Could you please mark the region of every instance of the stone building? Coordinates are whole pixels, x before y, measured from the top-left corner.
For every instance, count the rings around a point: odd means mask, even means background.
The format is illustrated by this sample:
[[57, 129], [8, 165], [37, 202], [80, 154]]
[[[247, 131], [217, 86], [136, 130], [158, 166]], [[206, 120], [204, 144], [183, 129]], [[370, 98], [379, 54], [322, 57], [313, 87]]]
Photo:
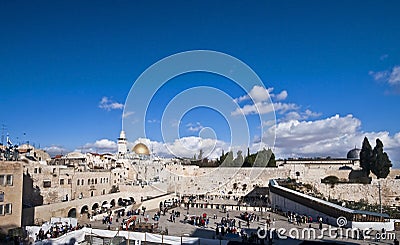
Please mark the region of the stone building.
[[[24, 202], [27, 207], [45, 204], [49, 204], [77, 199], [82, 198], [103, 195], [114, 192], [118, 189], [118, 183], [120, 183], [119, 176], [112, 173], [116, 172], [109, 169], [85, 169], [77, 167], [62, 165], [45, 165], [38, 162], [28, 161], [30, 162], [24, 162], [24, 172], [26, 176], [27, 184], [25, 184], [25, 189], [30, 189], [33, 191], [26, 196]], [[37, 196], [42, 199], [41, 203], [37, 201]], [[38, 195], [34, 196], [35, 192], [39, 193]]]
[[45, 163], [51, 160], [51, 158], [49, 154], [45, 151], [41, 149], [36, 148], [33, 146], [29, 144], [23, 144], [19, 146], [18, 147], [18, 151], [21, 159], [22, 158], [28, 158], [35, 161], [41, 161]]
[[23, 184], [23, 168], [22, 163], [18, 162], [0, 161], [0, 233], [7, 233], [11, 229], [21, 227], [22, 211], [22, 206]]

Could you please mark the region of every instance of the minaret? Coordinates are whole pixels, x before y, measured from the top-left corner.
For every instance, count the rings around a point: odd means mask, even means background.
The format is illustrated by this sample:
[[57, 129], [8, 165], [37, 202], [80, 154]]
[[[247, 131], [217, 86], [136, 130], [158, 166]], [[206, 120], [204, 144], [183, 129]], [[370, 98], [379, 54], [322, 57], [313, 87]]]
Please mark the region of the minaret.
[[124, 131], [122, 130], [120, 134], [120, 137], [118, 139], [118, 155], [123, 156], [127, 153], [127, 141], [126, 136]]

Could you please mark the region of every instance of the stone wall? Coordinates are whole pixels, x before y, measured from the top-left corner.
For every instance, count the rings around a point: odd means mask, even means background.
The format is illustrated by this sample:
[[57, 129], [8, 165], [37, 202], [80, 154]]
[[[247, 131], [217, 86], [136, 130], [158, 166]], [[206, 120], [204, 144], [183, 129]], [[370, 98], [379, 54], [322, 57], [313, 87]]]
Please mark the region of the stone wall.
[[373, 179], [371, 184], [335, 184], [337, 185], [324, 184], [316, 182], [310, 182], [319, 192], [323, 193], [325, 197], [328, 197], [333, 199], [355, 201], [359, 201], [362, 199], [370, 203], [375, 204], [379, 204], [379, 181], [381, 186], [381, 196], [383, 205], [394, 206], [400, 207], [400, 179], [387, 179], [379, 180]]
[[[7, 233], [9, 229], [16, 228], [21, 226], [22, 201], [23, 185], [23, 168], [21, 162], [16, 162], [0, 161], [0, 175], [4, 176], [3, 183], [0, 183], [0, 194], [1, 196], [0, 205], [2, 205], [2, 213], [0, 213], [0, 233]], [[6, 213], [5, 210], [6, 205], [11, 205], [10, 213]], [[7, 183], [6, 176], [12, 176], [12, 183]]]
[[[166, 193], [164, 193], [153, 187], [147, 186], [143, 188], [138, 186], [131, 186], [123, 192], [121, 192], [86, 198], [73, 200], [73, 201], [64, 202], [46, 205], [23, 209], [23, 225], [28, 225], [39, 224], [45, 221], [49, 221], [51, 217], [68, 217], [69, 212], [74, 208], [78, 217], [81, 213], [82, 209], [87, 208], [91, 212], [93, 208], [100, 207], [104, 204], [108, 203], [109, 204], [113, 202], [118, 208], [118, 199], [130, 199], [132, 196], [138, 204], [142, 198], [158, 196]], [[164, 198], [170, 198], [168, 195]], [[149, 205], [153, 205], [151, 201]], [[158, 206], [159, 200], [157, 204]]]

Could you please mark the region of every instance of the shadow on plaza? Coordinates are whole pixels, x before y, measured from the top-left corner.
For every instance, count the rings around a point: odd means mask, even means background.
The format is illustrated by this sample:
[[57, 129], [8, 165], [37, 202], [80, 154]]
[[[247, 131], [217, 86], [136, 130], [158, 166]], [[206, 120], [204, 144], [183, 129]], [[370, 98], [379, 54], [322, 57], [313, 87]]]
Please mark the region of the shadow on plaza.
[[357, 245], [360, 243], [347, 242], [337, 241], [339, 242], [333, 241], [327, 241], [321, 240], [323, 241], [304, 241], [299, 244], [304, 245], [317, 245], [321, 244], [328, 245]]
[[[231, 236], [227, 235], [218, 237], [214, 231], [200, 228], [196, 228], [190, 235], [190, 237], [196, 237], [203, 238], [214, 239], [218, 240], [220, 238], [224, 240], [229, 240], [228, 245], [233, 245], [246, 244], [250, 245], [254, 244], [288, 244], [311, 245], [353, 245], [357, 245], [360, 243], [354, 242], [344, 241], [340, 241], [324, 240], [324, 239], [316, 241], [314, 240], [301, 240], [289, 238], [285, 239], [280, 239], [273, 235], [272, 243], [270, 243], [269, 239], [267, 238], [262, 241], [257, 239], [255, 240], [251, 240], [243, 241], [240, 236], [236, 237]], [[253, 234], [257, 234], [257, 229], [251, 228], [243, 228], [249, 237]], [[194, 242], [193, 244], [198, 244], [198, 242]], [[185, 242], [184, 244], [192, 244]]]
[[63, 243], [48, 241], [44, 240], [40, 242], [35, 243], [35, 245], [57, 245], [55, 244], [60, 245], [58, 244], [67, 245], [75, 245], [77, 241], [76, 240], [75, 238], [71, 238], [68, 242]]
[[192, 237], [197, 237], [201, 238], [214, 239], [216, 235], [215, 231], [214, 230], [210, 230], [198, 228], [197, 228], [189, 235]]

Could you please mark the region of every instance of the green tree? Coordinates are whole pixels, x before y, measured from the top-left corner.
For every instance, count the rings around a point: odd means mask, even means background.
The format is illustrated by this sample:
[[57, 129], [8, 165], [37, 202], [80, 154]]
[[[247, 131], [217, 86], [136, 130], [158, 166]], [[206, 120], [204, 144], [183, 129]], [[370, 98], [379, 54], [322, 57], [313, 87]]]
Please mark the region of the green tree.
[[234, 158], [233, 157], [233, 153], [234, 152], [230, 151], [225, 154], [226, 155], [221, 156], [219, 163], [220, 166], [223, 167], [231, 167], [233, 166], [233, 162]]
[[273, 152], [272, 151], [273, 150], [270, 150], [271, 152], [270, 159], [269, 157], [268, 165], [266, 166], [271, 167], [276, 167], [277, 165], [275, 158], [275, 156]]
[[244, 160], [244, 162], [242, 166], [245, 167], [252, 167], [254, 163], [257, 156], [257, 152], [256, 154], [252, 154], [250, 155], [248, 154]]
[[376, 145], [373, 151], [373, 160], [374, 160], [371, 165], [371, 172], [376, 175], [378, 179], [381, 178], [386, 178], [390, 172], [390, 169], [392, 166], [391, 162], [386, 152], [383, 151], [383, 144], [381, 140], [377, 139], [376, 141]]
[[365, 137], [362, 144], [362, 148], [360, 154], [360, 165], [363, 170], [366, 176], [369, 176], [373, 159], [373, 151], [371, 146], [369, 142], [367, 137]]
[[229, 153], [225, 153], [225, 155], [223, 151], [222, 154], [218, 160], [219, 165], [221, 165], [224, 161], [226, 158], [228, 154]]
[[248, 154], [244, 160], [243, 167], [275, 167], [277, 166], [274, 153], [273, 153], [271, 149], [265, 150], [267, 149], [263, 149], [255, 154], [250, 154], [248, 151]]
[[241, 167], [243, 165], [244, 161], [242, 154], [242, 152], [240, 149], [237, 153], [237, 157], [233, 160], [233, 166], [236, 167]]
[[383, 142], [379, 139], [376, 140], [376, 145], [373, 150], [366, 136], [363, 141], [363, 145], [360, 154], [360, 165], [364, 172], [365, 176], [369, 176], [371, 171], [377, 178], [386, 178], [390, 172], [390, 169], [392, 166], [391, 162], [386, 152], [383, 151]]

